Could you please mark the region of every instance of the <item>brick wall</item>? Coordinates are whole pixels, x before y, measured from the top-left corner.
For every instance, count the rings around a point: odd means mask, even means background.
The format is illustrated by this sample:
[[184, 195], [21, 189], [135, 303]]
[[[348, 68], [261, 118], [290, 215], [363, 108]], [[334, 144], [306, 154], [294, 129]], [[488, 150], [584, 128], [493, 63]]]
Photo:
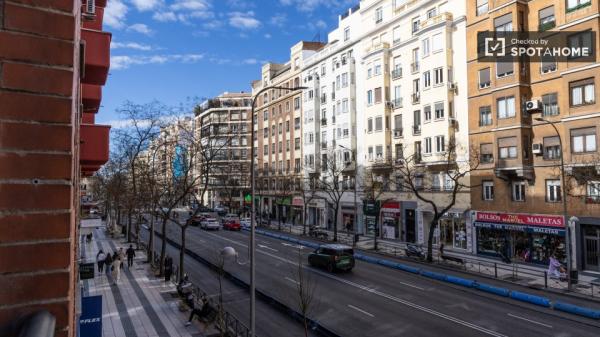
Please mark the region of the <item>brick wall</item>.
[[0, 326], [26, 313], [45, 307], [57, 317], [56, 336], [74, 336], [75, 304], [74, 300], [77, 283], [75, 260], [77, 244], [77, 221], [79, 174], [78, 142], [79, 116], [79, 20], [80, 0], [0, 0]]

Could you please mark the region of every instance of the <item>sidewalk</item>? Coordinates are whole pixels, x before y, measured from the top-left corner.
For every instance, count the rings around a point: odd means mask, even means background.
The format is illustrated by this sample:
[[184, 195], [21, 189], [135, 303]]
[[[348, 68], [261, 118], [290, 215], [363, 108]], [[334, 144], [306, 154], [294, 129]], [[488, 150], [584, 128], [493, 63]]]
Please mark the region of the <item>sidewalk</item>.
[[[568, 291], [566, 282], [547, 277], [546, 272], [547, 268], [543, 266], [527, 265], [518, 263], [508, 264], [504, 263], [498, 259], [488, 258], [466, 253], [456, 252], [446, 248], [445, 255], [461, 259], [464, 263], [459, 263], [442, 260], [436, 247], [433, 252], [434, 262], [437, 266], [448, 269], [458, 270], [481, 275], [499, 280], [504, 281], [542, 290], [546, 288], [555, 291], [568, 295], [591, 297], [600, 301], [600, 278], [579, 274], [579, 283], [573, 286], [573, 291]], [[355, 247], [374, 254], [379, 254], [396, 257], [405, 257], [406, 243], [384, 239], [378, 239], [378, 251], [373, 250], [373, 238], [368, 236], [360, 235]], [[302, 235], [304, 226], [281, 223], [281, 232]], [[338, 235], [338, 242], [353, 246], [354, 235], [345, 231], [339, 230]], [[276, 221], [272, 221], [268, 229], [277, 230], [280, 224]], [[333, 239], [333, 231], [328, 231], [328, 240]], [[308, 233], [308, 226], [305, 231]]]
[[[84, 296], [102, 295], [102, 308], [103, 312], [102, 325], [102, 337], [109, 337], [199, 337], [204, 336], [201, 332], [201, 325], [196, 322], [187, 328], [185, 324], [189, 312], [183, 312], [179, 310], [175, 284], [154, 277], [149, 269], [149, 265], [144, 263], [146, 257], [144, 251], [137, 251], [133, 266], [129, 269], [125, 260], [120, 280], [117, 285], [111, 285], [113, 277], [109, 277], [104, 273], [99, 273], [96, 267], [96, 274], [94, 279], [84, 280]], [[98, 252], [101, 248], [105, 253], [117, 251], [119, 247], [128, 248], [126, 244], [106, 237], [101, 230], [97, 229], [93, 231], [94, 237], [93, 241], [89, 243], [83, 243], [82, 252], [88, 262], [94, 261]]]

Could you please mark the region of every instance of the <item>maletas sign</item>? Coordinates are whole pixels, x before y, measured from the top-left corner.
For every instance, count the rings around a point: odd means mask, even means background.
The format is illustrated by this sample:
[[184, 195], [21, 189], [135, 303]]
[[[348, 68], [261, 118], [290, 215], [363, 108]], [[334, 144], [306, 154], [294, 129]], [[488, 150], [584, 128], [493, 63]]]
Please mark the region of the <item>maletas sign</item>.
[[557, 215], [548, 215], [526, 214], [496, 213], [490, 212], [476, 212], [476, 221], [497, 223], [518, 224], [532, 226], [557, 227], [565, 227], [563, 216]]

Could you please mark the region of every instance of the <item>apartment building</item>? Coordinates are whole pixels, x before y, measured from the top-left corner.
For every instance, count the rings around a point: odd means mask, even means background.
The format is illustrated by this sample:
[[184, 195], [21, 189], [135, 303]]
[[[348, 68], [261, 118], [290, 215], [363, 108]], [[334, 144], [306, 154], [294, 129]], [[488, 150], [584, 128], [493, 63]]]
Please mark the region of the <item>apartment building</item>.
[[333, 169], [327, 166], [333, 164], [342, 169], [340, 180], [340, 188], [349, 192], [343, 194], [340, 204], [340, 211], [336, 219], [329, 198], [322, 193], [314, 196], [307, 206], [307, 225], [329, 226], [336, 220], [345, 229], [353, 231], [360, 231], [360, 221], [363, 207], [356, 207], [354, 200], [354, 184], [357, 165], [354, 157], [357, 152], [357, 123], [363, 120], [357, 118], [357, 104], [356, 60], [360, 58], [359, 42], [362, 32], [360, 25], [360, 6], [356, 6], [338, 17], [338, 27], [328, 34], [328, 43], [312, 56], [305, 58], [302, 67], [302, 85], [308, 87], [304, 91], [302, 111], [303, 136], [304, 180], [314, 183], [320, 179], [327, 179]]
[[[472, 184], [477, 186], [471, 193], [478, 254], [497, 256], [500, 252], [524, 263], [546, 264], [550, 255], [554, 253], [564, 262], [566, 261], [566, 229], [570, 227], [572, 240], [571, 250], [574, 266], [587, 271], [600, 271], [600, 169], [598, 158], [598, 137], [600, 121], [600, 105], [595, 87], [600, 80], [598, 53], [599, 8], [597, 1], [586, 0], [546, 1], [505, 1], [469, 0], [467, 4], [467, 21], [469, 118], [470, 142], [479, 151], [481, 166], [472, 176]], [[478, 54], [477, 33], [483, 31], [508, 32], [543, 32], [541, 36], [552, 36], [561, 40], [565, 47], [595, 46], [594, 59], [583, 62], [575, 57], [531, 59], [520, 58], [501, 62], [485, 61]], [[573, 215], [579, 219], [568, 226], [562, 215], [563, 200], [567, 204], [567, 220]], [[565, 163], [566, 185], [561, 178], [561, 156]], [[567, 201], [563, 199], [563, 188], [567, 191]]]
[[[250, 93], [230, 93], [226, 92], [216, 97], [208, 100], [197, 107], [195, 111], [194, 123], [195, 133], [201, 147], [195, 161], [195, 174], [200, 176], [199, 181], [200, 186], [204, 184], [204, 179], [208, 178], [208, 187], [202, 203], [211, 208], [218, 206], [225, 206], [232, 212], [242, 212], [245, 206], [244, 197], [250, 191], [250, 171], [251, 113], [252, 97]], [[207, 171], [205, 176], [203, 171]]]
[[293, 88], [302, 86], [302, 64], [304, 59], [310, 56], [323, 46], [323, 43], [302, 41], [291, 47], [290, 60], [284, 64], [268, 63], [262, 66], [261, 80], [252, 82], [253, 97], [257, 100], [254, 117], [255, 132], [256, 180], [257, 210], [262, 214], [269, 215], [273, 219], [277, 219], [300, 222], [303, 204], [294, 194], [295, 188], [301, 184], [302, 174], [302, 90], [293, 91], [284, 89], [268, 89], [258, 96], [259, 92], [268, 87]]
[[[464, 1], [435, 1], [369, 0], [360, 2], [361, 26], [364, 33], [361, 45], [362, 53], [357, 81], [365, 83], [357, 98], [363, 128], [357, 132], [365, 134], [358, 154], [367, 172], [380, 182], [386, 191], [379, 199], [384, 200], [379, 224], [373, 223], [365, 229], [367, 233], [373, 233], [378, 225], [381, 237], [411, 242], [425, 243], [428, 234], [428, 225], [433, 217], [431, 206], [415, 198], [413, 194], [402, 190], [401, 176], [396, 169], [406, 163], [405, 158], [422, 173], [417, 182], [427, 196], [441, 205], [448, 203], [453, 185], [446, 176], [447, 168], [465, 164], [469, 159], [467, 93], [466, 68], [466, 11]], [[435, 237], [436, 243], [444, 243], [447, 249], [471, 250], [470, 194], [462, 191], [457, 197], [456, 205], [441, 219]], [[451, 143], [456, 152], [449, 161], [447, 156]]]

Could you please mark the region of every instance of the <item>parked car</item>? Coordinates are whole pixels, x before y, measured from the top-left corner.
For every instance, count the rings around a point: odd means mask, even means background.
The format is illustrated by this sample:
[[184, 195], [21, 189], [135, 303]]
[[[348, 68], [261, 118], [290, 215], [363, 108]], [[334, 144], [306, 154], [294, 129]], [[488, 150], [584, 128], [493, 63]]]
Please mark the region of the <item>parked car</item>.
[[210, 230], [208, 229], [215, 230], [219, 230], [221, 227], [218, 220], [214, 218], [205, 218], [201, 223], [200, 227], [203, 229]]
[[232, 219], [224, 221], [223, 225], [223, 229], [228, 230], [237, 231], [241, 230], [241, 226], [239, 221], [234, 219]]
[[187, 220], [189, 224], [189, 225], [196, 226], [200, 225], [202, 221], [203, 219], [204, 221], [204, 217], [200, 215], [199, 215], [192, 217]]
[[226, 207], [222, 206], [218, 206], [214, 208], [214, 211], [220, 216], [225, 216], [227, 214], [228, 210]]
[[352, 247], [340, 244], [326, 244], [322, 245], [313, 252], [309, 254], [308, 261], [311, 266], [316, 267], [324, 268], [331, 272], [338, 270], [349, 271], [355, 266], [354, 252]]
[[[250, 217], [240, 218], [240, 225], [245, 228], [250, 228], [251, 224], [251, 219]], [[255, 222], [255, 226], [256, 228], [256, 224]]]
[[239, 223], [240, 219], [239, 216], [237, 214], [231, 213], [227, 213], [229, 214], [225, 214], [222, 218], [223, 223], [224, 222], [230, 220], [237, 220]]

